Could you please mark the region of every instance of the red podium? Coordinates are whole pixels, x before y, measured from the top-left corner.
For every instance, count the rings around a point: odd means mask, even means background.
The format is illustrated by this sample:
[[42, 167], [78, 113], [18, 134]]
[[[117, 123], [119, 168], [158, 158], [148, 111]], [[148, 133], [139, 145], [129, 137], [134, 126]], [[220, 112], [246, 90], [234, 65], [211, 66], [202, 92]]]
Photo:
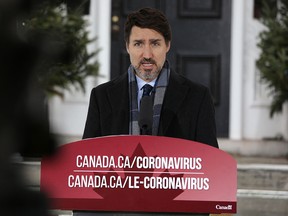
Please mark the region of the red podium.
[[56, 154], [51, 157], [43, 158], [41, 165], [41, 190], [45, 192], [51, 201], [52, 208], [66, 210], [78, 210], [108, 212], [168, 213], [236, 213], [237, 195], [237, 168], [236, 161], [228, 154], [223, 151], [207, 145], [182, 139], [154, 136], [128, 136], [110, 136], [83, 140], [67, 144], [60, 147]]

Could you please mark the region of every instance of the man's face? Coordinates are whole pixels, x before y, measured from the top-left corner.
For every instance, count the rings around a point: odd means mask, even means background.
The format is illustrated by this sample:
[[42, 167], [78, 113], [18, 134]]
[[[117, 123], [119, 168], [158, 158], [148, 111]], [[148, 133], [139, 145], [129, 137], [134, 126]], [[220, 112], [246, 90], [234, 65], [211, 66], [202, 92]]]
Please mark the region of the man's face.
[[136, 26], [132, 26], [131, 32], [128, 43], [126, 43], [126, 49], [130, 56], [130, 60], [136, 72], [137, 76], [146, 81], [149, 82], [156, 78], [159, 74], [161, 70], [166, 59], [166, 54], [170, 48], [170, 41], [167, 45], [163, 36], [155, 30], [146, 28], [140, 28]]

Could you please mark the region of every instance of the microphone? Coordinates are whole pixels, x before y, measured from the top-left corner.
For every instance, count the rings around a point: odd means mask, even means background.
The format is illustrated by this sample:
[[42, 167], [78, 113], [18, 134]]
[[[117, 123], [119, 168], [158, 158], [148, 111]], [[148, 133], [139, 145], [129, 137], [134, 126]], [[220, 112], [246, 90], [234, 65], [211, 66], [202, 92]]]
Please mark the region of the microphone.
[[141, 100], [139, 117], [138, 124], [140, 128], [140, 134], [143, 135], [152, 135], [153, 114], [153, 97], [151, 96], [143, 96]]

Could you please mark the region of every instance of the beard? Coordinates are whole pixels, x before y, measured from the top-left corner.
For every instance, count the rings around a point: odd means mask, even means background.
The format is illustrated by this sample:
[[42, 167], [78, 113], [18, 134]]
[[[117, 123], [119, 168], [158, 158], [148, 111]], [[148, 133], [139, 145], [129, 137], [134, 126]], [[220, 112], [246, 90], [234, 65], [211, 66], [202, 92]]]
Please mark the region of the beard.
[[[157, 78], [161, 71], [162, 67], [158, 66], [156, 62], [152, 59], [142, 59], [137, 66], [133, 66], [136, 74], [137, 76], [146, 81], [151, 81]], [[156, 69], [141, 69], [142, 64], [146, 64], [144, 63], [148, 64], [152, 64], [156, 66]]]

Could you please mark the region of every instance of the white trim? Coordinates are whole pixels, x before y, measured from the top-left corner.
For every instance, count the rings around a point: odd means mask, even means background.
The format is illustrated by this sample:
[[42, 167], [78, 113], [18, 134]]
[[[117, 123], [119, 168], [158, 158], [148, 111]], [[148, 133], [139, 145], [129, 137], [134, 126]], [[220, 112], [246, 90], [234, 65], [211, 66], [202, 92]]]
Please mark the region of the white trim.
[[243, 115], [242, 109], [243, 99], [243, 54], [243, 47], [244, 43], [243, 39], [244, 29], [244, 2], [246, 1], [233, 0], [232, 3], [231, 40], [231, 58], [230, 91], [230, 111], [229, 120], [230, 118], [229, 125], [229, 138], [238, 140], [242, 139], [243, 134], [242, 129], [243, 121], [242, 123]]
[[286, 157], [288, 154], [288, 146], [286, 141], [262, 140], [240, 140], [222, 139], [218, 139], [220, 149], [221, 149], [232, 154], [239, 155], [249, 156], [254, 157], [275, 157]]
[[111, 27], [111, 0], [107, 0], [103, 1], [99, 0], [94, 0], [90, 2], [92, 3], [91, 7], [96, 8], [97, 8], [97, 15], [94, 20], [97, 24], [98, 46], [100, 50], [99, 55], [98, 53], [98, 58], [100, 65], [99, 75], [100, 75], [97, 79], [97, 84], [103, 83], [109, 81], [110, 79], [110, 63], [111, 35], [110, 31]]
[[275, 199], [288, 199], [288, 191], [276, 191], [264, 190], [260, 190], [242, 189], [238, 189], [237, 192], [237, 197], [245, 197], [258, 198]]
[[272, 171], [287, 172], [288, 170], [288, 165], [284, 164], [256, 164], [251, 163], [253, 164], [238, 164], [237, 167], [238, 171], [241, 170], [246, 170], [244, 171], [251, 170], [257, 170], [257, 171], [261, 170], [268, 171]]

